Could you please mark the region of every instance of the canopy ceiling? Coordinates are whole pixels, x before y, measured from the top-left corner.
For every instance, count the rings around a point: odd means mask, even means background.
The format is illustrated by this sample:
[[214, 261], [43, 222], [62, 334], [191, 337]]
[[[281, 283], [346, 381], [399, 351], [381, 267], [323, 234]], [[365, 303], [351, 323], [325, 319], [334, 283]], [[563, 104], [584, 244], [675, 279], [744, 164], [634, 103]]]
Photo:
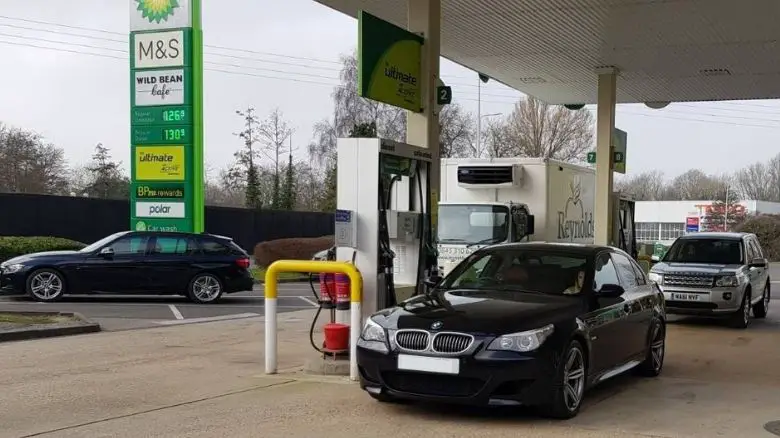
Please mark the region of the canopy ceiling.
[[[597, 99], [596, 67], [615, 66], [621, 71], [618, 80], [618, 103], [632, 103], [654, 101], [694, 101], [780, 98], [780, 0], [442, 0], [442, 18], [441, 53], [446, 58], [487, 75], [513, 88], [554, 104], [577, 103], [594, 104]], [[362, 9], [402, 27], [406, 25], [406, 0], [314, 0], [353, 17]]]

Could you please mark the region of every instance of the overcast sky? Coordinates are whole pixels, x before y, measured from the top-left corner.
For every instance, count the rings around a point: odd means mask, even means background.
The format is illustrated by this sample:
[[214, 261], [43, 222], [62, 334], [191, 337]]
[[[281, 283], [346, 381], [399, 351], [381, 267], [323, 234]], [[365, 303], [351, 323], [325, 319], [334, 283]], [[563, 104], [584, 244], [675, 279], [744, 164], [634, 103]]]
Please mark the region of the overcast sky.
[[[129, 64], [126, 44], [129, 24], [126, 0], [0, 0], [0, 122], [37, 131], [65, 150], [70, 163], [87, 163], [95, 144], [102, 141], [125, 164], [129, 163]], [[240, 130], [242, 122], [234, 112], [252, 105], [262, 117], [278, 106], [296, 131], [292, 141], [302, 154], [311, 138], [311, 126], [317, 121], [331, 116], [331, 92], [337, 81], [339, 55], [354, 50], [357, 40], [357, 21], [310, 0], [222, 0], [204, 2], [204, 24], [207, 70], [205, 77], [206, 157], [209, 168], [218, 169], [228, 165], [241, 142], [231, 134]], [[616, 126], [628, 132], [627, 170], [629, 174], [660, 168], [669, 178], [695, 166], [709, 173], [725, 172], [779, 153], [777, 138], [780, 134], [780, 104], [776, 101], [752, 101], [691, 104], [673, 104], [663, 110], [650, 110], [641, 105], [619, 105]], [[477, 74], [446, 61], [442, 62], [442, 78], [453, 87], [456, 101], [475, 113], [477, 105]], [[490, 84], [482, 87], [482, 114], [509, 113], [519, 93], [500, 85]]]

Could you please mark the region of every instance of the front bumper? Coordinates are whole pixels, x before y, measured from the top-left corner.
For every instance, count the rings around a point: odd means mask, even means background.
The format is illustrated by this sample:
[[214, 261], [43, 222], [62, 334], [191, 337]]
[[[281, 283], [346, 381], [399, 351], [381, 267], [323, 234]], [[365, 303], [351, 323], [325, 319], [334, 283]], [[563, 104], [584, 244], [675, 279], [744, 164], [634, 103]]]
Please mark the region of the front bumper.
[[0, 273], [0, 294], [4, 295], [21, 294], [25, 293], [26, 285], [26, 271], [22, 270], [10, 274], [4, 273]]
[[666, 310], [668, 314], [673, 314], [699, 316], [724, 316], [739, 311], [745, 287], [718, 287], [706, 289], [665, 286], [661, 286], [666, 304]]
[[357, 356], [361, 388], [368, 392], [376, 394], [380, 393], [403, 399], [472, 405], [538, 405], [547, 403], [550, 396], [555, 368], [553, 359], [546, 354], [524, 355], [508, 352], [480, 351], [472, 356], [456, 358], [460, 361], [459, 373], [455, 375], [398, 370], [398, 352], [383, 353], [358, 347]]

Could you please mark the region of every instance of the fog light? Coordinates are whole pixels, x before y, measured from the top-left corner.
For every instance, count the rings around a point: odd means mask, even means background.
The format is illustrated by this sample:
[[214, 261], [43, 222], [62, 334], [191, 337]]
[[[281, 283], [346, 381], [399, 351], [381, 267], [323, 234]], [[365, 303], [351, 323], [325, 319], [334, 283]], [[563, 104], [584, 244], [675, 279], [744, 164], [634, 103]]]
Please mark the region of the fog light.
[[730, 301], [732, 298], [732, 293], [730, 292], [724, 292], [722, 295], [723, 299], [727, 301]]

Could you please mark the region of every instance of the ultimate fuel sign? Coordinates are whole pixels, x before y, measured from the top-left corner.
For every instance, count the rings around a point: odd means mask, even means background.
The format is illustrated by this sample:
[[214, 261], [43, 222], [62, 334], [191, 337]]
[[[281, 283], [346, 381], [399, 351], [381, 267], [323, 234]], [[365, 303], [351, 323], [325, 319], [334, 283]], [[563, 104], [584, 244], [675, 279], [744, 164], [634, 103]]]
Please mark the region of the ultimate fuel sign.
[[187, 231], [202, 232], [204, 228], [202, 75], [203, 69], [201, 15], [201, 0], [130, 0], [131, 113], [131, 171], [132, 177], [131, 200], [131, 229], [142, 231]]
[[363, 97], [406, 109], [415, 112], [422, 112], [421, 71], [423, 37], [391, 24], [361, 10], [358, 15], [359, 23], [358, 62], [358, 94]]

